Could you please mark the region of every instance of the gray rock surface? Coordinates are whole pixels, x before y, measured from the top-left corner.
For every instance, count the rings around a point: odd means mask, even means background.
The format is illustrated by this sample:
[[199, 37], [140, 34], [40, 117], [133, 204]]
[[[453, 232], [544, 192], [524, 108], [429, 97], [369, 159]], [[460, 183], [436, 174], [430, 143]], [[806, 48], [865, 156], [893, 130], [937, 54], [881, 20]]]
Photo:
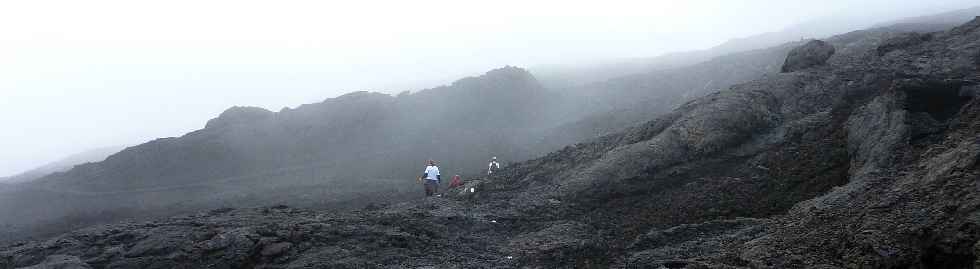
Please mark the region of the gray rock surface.
[[932, 34], [926, 33], [912, 33], [908, 33], [888, 40], [879, 46], [876, 50], [879, 56], [885, 56], [883, 55], [892, 51], [899, 50], [910, 47], [928, 41], [933, 38]]
[[801, 46], [790, 51], [781, 70], [783, 72], [793, 72], [825, 64], [828, 59], [836, 52], [834, 46], [826, 42], [819, 40], [812, 40]]
[[39, 264], [32, 266], [23, 268], [26, 269], [89, 269], [91, 268], [88, 264], [84, 263], [81, 259], [75, 256], [65, 255], [52, 255], [47, 257]]

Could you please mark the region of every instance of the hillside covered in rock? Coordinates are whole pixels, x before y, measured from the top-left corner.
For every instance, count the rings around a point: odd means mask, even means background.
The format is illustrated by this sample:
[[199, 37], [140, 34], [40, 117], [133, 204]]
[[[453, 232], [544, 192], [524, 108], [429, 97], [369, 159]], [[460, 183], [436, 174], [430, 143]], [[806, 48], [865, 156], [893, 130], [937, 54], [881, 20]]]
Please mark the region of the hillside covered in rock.
[[[746, 50], [738, 50], [674, 68], [665, 68], [625, 75], [602, 81], [594, 82], [566, 89], [572, 96], [579, 96], [589, 100], [579, 106], [591, 112], [578, 119], [573, 119], [557, 128], [546, 137], [550, 140], [561, 141], [560, 145], [575, 143], [603, 135], [619, 132], [629, 127], [645, 122], [658, 115], [665, 114], [687, 102], [735, 85], [782, 72], [788, 55], [794, 49], [814, 40], [799, 40], [765, 48]], [[877, 27], [849, 32], [821, 40], [846, 54], [852, 51], [862, 51], [875, 48], [881, 42], [906, 33], [926, 33], [947, 30], [974, 18], [963, 14], [972, 14], [973, 9], [960, 12], [945, 13], [917, 19], [913, 22], [905, 21], [895, 24], [883, 24]], [[708, 54], [719, 53], [711, 49]]]
[[87, 268], [904, 268], [975, 268], [980, 242], [980, 138], [980, 22], [980, 18], [947, 31], [922, 34], [854, 32], [825, 40], [835, 48], [827, 59], [824, 50], [802, 49], [779, 62], [809, 62], [805, 66], [769, 75], [694, 99], [655, 119], [624, 130], [570, 146], [529, 161], [509, 165], [494, 177], [468, 180], [463, 187], [447, 191], [445, 196], [387, 205], [374, 205], [346, 213], [275, 207], [215, 210], [165, 219], [91, 227], [45, 240], [21, 242], [0, 248], [0, 268], [38, 267]]
[[59, 233], [97, 223], [132, 218], [143, 219], [231, 206], [256, 206], [276, 204], [341, 210], [362, 205], [361, 201], [380, 193], [393, 201], [415, 193], [412, 181], [427, 158], [439, 159], [449, 173], [478, 172], [492, 155], [508, 161], [524, 160], [555, 149], [557, 145], [542, 143], [540, 133], [558, 124], [558, 115], [569, 115], [564, 111], [574, 107], [561, 95], [541, 87], [532, 75], [521, 68], [504, 67], [479, 76], [461, 79], [449, 85], [396, 96], [370, 92], [355, 92], [320, 102], [274, 112], [254, 107], [232, 107], [206, 123], [203, 128], [180, 137], [162, 138], [125, 149], [99, 162], [83, 164], [66, 171], [0, 190], [0, 221], [15, 229], [0, 229], [0, 241]]
[[[85, 227], [123, 220], [146, 220], [226, 207], [252, 207], [282, 204], [297, 207], [344, 211], [371, 203], [401, 202], [416, 196], [418, 187], [411, 185], [425, 159], [437, 159], [447, 174], [460, 174], [466, 178], [482, 175], [486, 160], [494, 155], [511, 164], [537, 158], [566, 146], [626, 131], [704, 96], [764, 77], [778, 76], [791, 50], [811, 40], [802, 40], [764, 49], [759, 45], [713, 50], [677, 66], [633, 74], [613, 72], [613, 78], [569, 88], [546, 88], [529, 71], [514, 67], [502, 68], [439, 87], [394, 95], [362, 91], [275, 112], [255, 107], [233, 107], [203, 124], [203, 128], [179, 137], [157, 139], [125, 149], [101, 161], [0, 189], [0, 243], [29, 238], [42, 238]], [[962, 21], [965, 16], [960, 13], [920, 19], [915, 22], [856, 31], [824, 39], [841, 56], [875, 50], [879, 53], [925, 40], [928, 32], [951, 28], [951, 21]], [[909, 32], [917, 33], [911, 38], [891, 39]]]

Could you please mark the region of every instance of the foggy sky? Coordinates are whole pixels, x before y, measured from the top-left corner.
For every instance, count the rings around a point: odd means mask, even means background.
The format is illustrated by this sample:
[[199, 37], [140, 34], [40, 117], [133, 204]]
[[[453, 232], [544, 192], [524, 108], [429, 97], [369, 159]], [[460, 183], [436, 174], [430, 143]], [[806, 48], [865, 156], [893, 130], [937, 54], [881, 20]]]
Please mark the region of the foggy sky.
[[969, 7], [975, 0], [924, 1], [842, 0], [812, 1], [532, 1], [310, 1], [53, 1], [33, 0], [0, 2], [0, 176], [13, 174], [80, 151], [111, 145], [135, 145], [159, 137], [177, 136], [202, 127], [206, 121], [232, 105], [260, 106], [272, 110], [315, 102], [357, 89], [389, 92], [430, 87], [506, 65], [573, 64], [614, 58], [651, 57], [667, 52], [704, 49], [733, 38], [777, 30], [809, 20], [834, 16], [865, 17], [869, 23]]

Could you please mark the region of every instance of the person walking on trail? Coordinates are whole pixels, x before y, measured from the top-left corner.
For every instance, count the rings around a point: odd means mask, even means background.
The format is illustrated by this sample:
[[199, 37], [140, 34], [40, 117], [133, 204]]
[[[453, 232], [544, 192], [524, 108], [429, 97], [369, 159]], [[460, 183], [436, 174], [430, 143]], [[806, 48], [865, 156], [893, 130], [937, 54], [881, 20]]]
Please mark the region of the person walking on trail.
[[424, 185], [426, 196], [431, 196], [438, 193], [438, 187], [441, 177], [439, 170], [434, 160], [429, 160], [427, 165], [422, 176], [424, 181]]
[[489, 163], [487, 176], [491, 176], [492, 175], [494, 171], [498, 170], [500, 167], [500, 165], [497, 161], [497, 157], [492, 157], [492, 158]]
[[461, 179], [462, 178], [458, 175], [454, 175], [450, 183], [449, 188], [453, 188], [458, 187], [463, 185]]

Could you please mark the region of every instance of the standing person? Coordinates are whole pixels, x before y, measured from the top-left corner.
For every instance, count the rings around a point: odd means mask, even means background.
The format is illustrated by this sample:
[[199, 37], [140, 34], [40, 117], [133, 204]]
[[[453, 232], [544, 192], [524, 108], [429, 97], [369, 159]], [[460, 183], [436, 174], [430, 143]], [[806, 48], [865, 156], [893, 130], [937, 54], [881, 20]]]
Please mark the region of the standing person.
[[489, 163], [488, 172], [488, 176], [492, 175], [492, 173], [500, 168], [500, 164], [497, 161], [497, 157], [492, 157], [492, 158]]
[[422, 176], [424, 180], [424, 184], [426, 196], [431, 196], [438, 192], [438, 187], [441, 177], [439, 170], [434, 160], [429, 160], [427, 165]]

